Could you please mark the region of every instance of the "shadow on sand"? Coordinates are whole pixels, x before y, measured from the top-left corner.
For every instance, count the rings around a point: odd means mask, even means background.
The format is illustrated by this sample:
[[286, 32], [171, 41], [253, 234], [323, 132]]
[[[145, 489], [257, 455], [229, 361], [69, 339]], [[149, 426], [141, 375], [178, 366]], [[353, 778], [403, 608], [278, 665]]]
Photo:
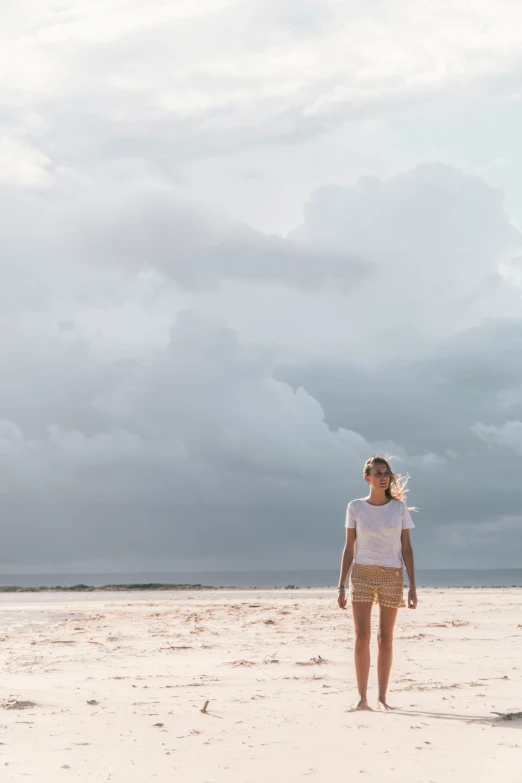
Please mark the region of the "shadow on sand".
[[428, 711], [395, 709], [391, 714], [420, 718], [426, 718], [464, 722], [470, 724], [479, 724], [507, 728], [515, 728], [522, 729], [522, 712], [491, 713], [491, 716], [483, 716], [461, 715], [452, 713]]

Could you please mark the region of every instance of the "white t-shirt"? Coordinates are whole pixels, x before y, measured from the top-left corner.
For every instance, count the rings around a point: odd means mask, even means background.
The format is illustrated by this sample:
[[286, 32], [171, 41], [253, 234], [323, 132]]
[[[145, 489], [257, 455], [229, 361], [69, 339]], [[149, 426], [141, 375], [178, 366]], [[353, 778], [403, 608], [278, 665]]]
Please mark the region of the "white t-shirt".
[[348, 504], [346, 518], [346, 527], [356, 529], [356, 546], [355, 563], [363, 565], [374, 565], [398, 568], [404, 568], [402, 553], [401, 535], [402, 529], [410, 529], [415, 527], [405, 502], [393, 499], [383, 505], [373, 505], [362, 499], [355, 499]]

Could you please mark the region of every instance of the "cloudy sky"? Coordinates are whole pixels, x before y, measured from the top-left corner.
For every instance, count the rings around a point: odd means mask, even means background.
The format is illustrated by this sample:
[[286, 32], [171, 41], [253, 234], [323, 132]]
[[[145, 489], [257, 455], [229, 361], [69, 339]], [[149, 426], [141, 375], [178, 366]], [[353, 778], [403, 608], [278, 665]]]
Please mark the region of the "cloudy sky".
[[0, 362], [0, 510], [3, 571], [338, 568], [344, 537], [344, 517], [347, 500], [363, 495], [362, 464], [372, 453], [394, 453], [396, 469], [411, 474], [410, 503], [418, 507], [414, 537], [418, 564], [425, 567], [519, 567], [522, 548], [522, 5], [511, 0], [258, 0], [5, 0], [0, 35]]

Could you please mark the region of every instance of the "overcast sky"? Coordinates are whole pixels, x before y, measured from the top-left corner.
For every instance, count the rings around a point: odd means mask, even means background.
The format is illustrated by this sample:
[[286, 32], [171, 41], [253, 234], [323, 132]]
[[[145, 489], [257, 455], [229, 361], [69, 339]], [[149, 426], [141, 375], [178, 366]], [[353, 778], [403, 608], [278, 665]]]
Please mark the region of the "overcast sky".
[[346, 503], [366, 492], [361, 466], [374, 452], [396, 454], [395, 468], [411, 475], [409, 502], [418, 507], [413, 538], [419, 566], [427, 567], [517, 567], [522, 558], [522, 4], [506, 0], [189, 0], [5, 0], [0, 31], [0, 510], [3, 571], [338, 568], [343, 544]]

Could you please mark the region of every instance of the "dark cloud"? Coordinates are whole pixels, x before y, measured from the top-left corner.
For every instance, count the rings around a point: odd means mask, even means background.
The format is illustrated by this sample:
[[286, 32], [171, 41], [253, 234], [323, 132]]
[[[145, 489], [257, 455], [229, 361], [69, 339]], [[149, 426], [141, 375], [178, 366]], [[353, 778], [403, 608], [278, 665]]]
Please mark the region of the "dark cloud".
[[278, 282], [306, 289], [315, 288], [326, 280], [333, 278], [355, 281], [371, 275], [373, 265], [344, 250], [326, 250], [316, 243], [305, 244], [274, 236], [266, 236], [247, 227], [228, 223], [224, 219], [204, 215], [165, 194], [150, 193], [112, 207], [112, 212], [100, 214], [97, 220], [84, 228], [87, 236], [86, 252], [97, 258], [116, 265], [146, 267], [154, 266], [181, 286], [198, 289], [213, 288], [223, 279]]
[[[390, 445], [386, 450], [399, 456], [396, 466], [411, 473], [412, 501], [421, 508], [423, 532], [420, 538], [422, 555], [425, 559], [430, 549], [433, 562], [455, 563], [452, 532], [457, 527], [460, 536], [467, 535], [468, 550], [461, 552], [461, 565], [486, 564], [487, 558], [481, 548], [486, 537], [494, 537], [495, 524], [502, 530], [502, 520], [511, 520], [513, 531], [517, 530], [516, 520], [521, 520], [522, 486], [519, 480], [522, 450], [522, 368], [518, 358], [521, 350], [522, 324], [519, 320], [500, 323], [491, 323], [455, 336], [427, 355], [375, 363], [371, 367], [349, 363], [307, 362], [276, 367], [276, 377], [297, 388], [304, 386], [324, 409], [326, 421], [331, 428], [354, 427], [370, 444], [379, 439], [402, 444], [399, 453]], [[508, 561], [516, 566], [516, 553], [522, 552], [522, 541], [518, 533]], [[497, 542], [490, 562], [501, 564], [501, 545]], [[426, 454], [412, 465], [412, 454]]]
[[[272, 357], [264, 350], [242, 344], [230, 329], [189, 313], [179, 317], [167, 347], [123, 373], [117, 381], [97, 378], [103, 390], [87, 399], [76, 389], [76, 426], [50, 423], [42, 437], [30, 437], [17, 422], [5, 420], [0, 427], [0, 453], [6, 513], [13, 530], [3, 551], [6, 561], [30, 563], [35, 558], [74, 559], [79, 549], [85, 557], [129, 555], [139, 551], [144, 556], [160, 555], [166, 549], [180, 556], [239, 556], [252, 548], [268, 557], [275, 538], [285, 547], [299, 526], [303, 542], [318, 540], [324, 535], [310, 523], [324, 504], [342, 514], [342, 496], [346, 473], [354, 473], [370, 447], [356, 432], [329, 430], [319, 404], [303, 390], [296, 391], [271, 377]], [[330, 516], [330, 535], [338, 527]], [[97, 426], [93, 426], [92, 411], [99, 415]], [[42, 410], [42, 420], [49, 419], [49, 411]]]
[[[360, 183], [354, 191], [332, 190], [314, 195], [306, 212], [306, 235], [289, 242], [221, 222], [148, 187], [127, 193], [74, 186], [5, 204], [3, 240], [15, 265], [15, 286], [3, 269], [11, 339], [2, 345], [0, 482], [6, 526], [3, 561], [18, 564], [163, 557], [249, 567], [277, 564], [308, 567], [338, 562], [346, 501], [365, 492], [360, 468], [371, 453], [395, 453], [397, 469], [412, 474], [411, 501], [421, 509], [416, 537], [420, 563], [481, 565], [488, 550], [498, 565], [513, 565], [520, 549], [513, 545], [506, 563], [494, 534], [514, 535], [522, 496], [519, 479], [522, 409], [520, 360], [522, 321], [513, 314], [520, 301], [519, 290], [496, 270], [519, 251], [520, 235], [506, 217], [499, 195], [478, 181], [441, 167], [422, 168], [386, 183]], [[98, 337], [106, 312], [116, 312], [128, 330], [133, 325], [124, 312], [129, 296], [147, 302], [149, 320], [166, 289], [177, 299], [166, 322], [176, 321], [166, 339], [138, 345], [129, 337], [124, 350], [113, 347]], [[346, 345], [343, 356], [328, 349], [328, 303], [340, 305]], [[221, 300], [226, 280], [241, 280], [241, 304], [228, 299], [225, 320], [206, 315]], [[261, 333], [244, 335], [233, 324], [240, 309], [255, 313]], [[294, 351], [282, 347], [289, 324], [302, 337]], [[158, 270], [158, 288], [147, 289], [143, 276], [151, 268]], [[17, 245], [23, 209], [32, 231]], [[276, 320], [279, 339], [263, 340], [269, 321]], [[320, 350], [309, 350], [308, 335], [321, 330]], [[24, 282], [36, 270], [28, 304], [23, 301]], [[306, 297], [301, 310], [290, 306], [295, 291]], [[259, 299], [261, 288], [270, 281], [275, 297]], [[80, 313], [91, 319], [91, 332], [79, 329]]]
[[[3, 547], [7, 561], [30, 564], [37, 557], [59, 563], [78, 558], [78, 550], [87, 558], [156, 557], [168, 552], [177, 557], [237, 558], [259, 563], [270, 558], [274, 543], [296, 565], [296, 551], [311, 566], [314, 548], [324, 561], [340, 545], [345, 499], [362, 494], [361, 466], [370, 453], [394, 453], [398, 470], [412, 473], [412, 502], [421, 507], [418, 536], [421, 562], [440, 562], [466, 532], [472, 539], [465, 561], [469, 566], [483, 558], [480, 542], [493, 535], [494, 525], [517, 516], [522, 497], [517, 478], [520, 468], [517, 452], [521, 426], [490, 425], [491, 420], [503, 421], [495, 404], [498, 391], [522, 383], [518, 367], [509, 375], [500, 375], [495, 392], [462, 385], [452, 372], [460, 348], [448, 349], [449, 365], [440, 351], [423, 359], [368, 368], [352, 366], [305, 365], [273, 369], [273, 358], [267, 350], [241, 342], [232, 329], [187, 312], [179, 318], [167, 346], [142, 362], [120, 368], [111, 378], [101, 375], [89, 394], [75, 394], [75, 426], [62, 415], [63, 423], [48, 426], [43, 436], [32, 438], [11, 420], [0, 426], [0, 450], [6, 514], [14, 529]], [[499, 347], [512, 330], [520, 337], [520, 325], [506, 323], [504, 331], [496, 330]], [[509, 366], [513, 357], [506, 350], [503, 365]], [[500, 362], [491, 361], [491, 372], [499, 370]], [[50, 418], [49, 410], [43, 410], [42, 422]]]
[[[36, 304], [49, 277], [50, 269], [60, 276], [60, 283], [51, 282], [55, 293], [61, 282], [67, 297], [78, 274], [84, 286], [95, 265], [104, 275], [108, 289], [119, 285], [118, 276], [120, 272], [134, 277], [140, 270], [155, 269], [182, 288], [213, 289], [226, 279], [280, 283], [304, 289], [315, 289], [326, 281], [334, 279], [350, 283], [372, 275], [372, 262], [361, 259], [345, 250], [325, 249], [314, 243], [305, 244], [276, 236], [269, 236], [182, 202], [171, 195], [168, 189], [143, 187], [128, 192], [119, 188], [116, 182], [107, 182], [107, 188], [84, 186], [65, 181], [60, 190], [24, 196], [13, 205], [10, 201], [11, 191], [4, 189], [5, 210], [1, 221], [5, 227], [0, 242], [4, 265], [16, 266], [7, 300], [17, 293], [28, 303]], [[33, 229], [29, 235], [19, 236], [28, 220]], [[88, 295], [89, 283], [83, 292]]]

